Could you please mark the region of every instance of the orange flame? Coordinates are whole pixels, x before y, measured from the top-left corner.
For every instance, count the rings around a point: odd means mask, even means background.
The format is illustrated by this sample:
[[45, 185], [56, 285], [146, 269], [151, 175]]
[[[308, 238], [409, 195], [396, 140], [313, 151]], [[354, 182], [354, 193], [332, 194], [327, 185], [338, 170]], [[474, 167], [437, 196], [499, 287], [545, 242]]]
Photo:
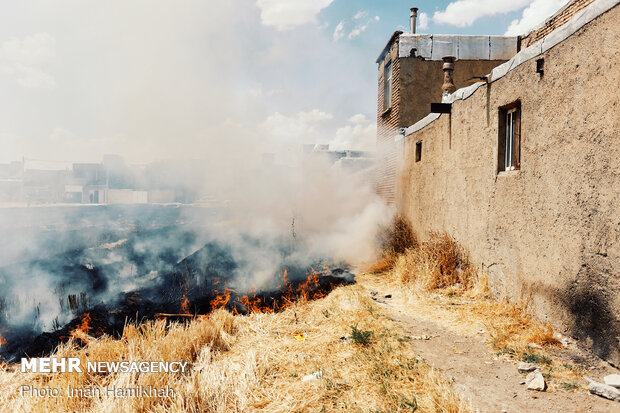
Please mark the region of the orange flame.
[[325, 296], [326, 292], [321, 290], [320, 285], [320, 278], [323, 273], [313, 270], [308, 274], [306, 279], [296, 284], [291, 283], [288, 278], [288, 270], [285, 269], [281, 275], [282, 282], [277, 288], [280, 294], [274, 295], [272, 299], [257, 293], [257, 288], [252, 288], [247, 291], [245, 295], [235, 297], [232, 293], [238, 294], [236, 291], [229, 289], [222, 291], [215, 290], [215, 298], [211, 300], [210, 305], [212, 310], [232, 305], [231, 311], [235, 314], [240, 314], [240, 307], [245, 309], [243, 313], [272, 313], [283, 310], [299, 300], [311, 300], [321, 298]]
[[184, 314], [189, 314], [189, 300], [186, 296], [184, 293], [181, 299], [181, 313]]
[[237, 291], [227, 288], [222, 292], [215, 290], [214, 293], [217, 296], [210, 302], [211, 310], [221, 309], [226, 307], [226, 305], [230, 302], [232, 293], [237, 294]]
[[80, 316], [81, 320], [79, 325], [71, 332], [71, 339], [79, 339], [84, 341], [84, 337], [88, 335], [89, 331], [91, 328], [91, 317], [90, 313], [85, 313]]
[[[0, 350], [2, 346], [2, 345], [7, 343], [6, 339], [0, 334]], [[0, 357], [0, 362], [1, 360], [1, 355]]]
[[288, 279], [288, 268], [286, 268], [283, 273], [282, 278], [285, 286], [289, 285], [290, 283]]
[[81, 316], [82, 317], [80, 325], [77, 328], [77, 330], [81, 331], [87, 334], [90, 328], [91, 318], [90, 313], [86, 313]]

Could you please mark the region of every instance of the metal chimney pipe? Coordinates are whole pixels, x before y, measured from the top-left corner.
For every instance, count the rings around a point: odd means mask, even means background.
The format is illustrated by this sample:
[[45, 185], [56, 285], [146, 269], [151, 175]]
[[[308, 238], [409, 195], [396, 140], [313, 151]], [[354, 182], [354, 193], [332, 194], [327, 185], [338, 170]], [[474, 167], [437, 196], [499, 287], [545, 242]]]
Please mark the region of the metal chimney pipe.
[[410, 18], [411, 16], [411, 33], [414, 34], [416, 33], [416, 26], [417, 14], [418, 8], [414, 8], [416, 7], [410, 9], [411, 11]]

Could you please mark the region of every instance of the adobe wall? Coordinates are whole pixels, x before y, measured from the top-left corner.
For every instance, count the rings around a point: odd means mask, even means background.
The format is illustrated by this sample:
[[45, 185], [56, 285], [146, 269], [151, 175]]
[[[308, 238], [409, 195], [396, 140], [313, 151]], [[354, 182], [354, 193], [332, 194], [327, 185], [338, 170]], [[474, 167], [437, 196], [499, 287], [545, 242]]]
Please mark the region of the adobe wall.
[[[578, 338], [605, 359], [620, 365], [620, 96], [620, 7], [614, 7], [544, 54], [544, 77], [536, 74], [536, 59], [526, 62], [491, 84], [480, 87], [470, 98], [452, 104], [452, 115], [445, 115], [402, 141], [404, 157], [398, 177], [396, 200], [399, 211], [410, 219], [418, 236], [423, 237], [429, 230], [449, 232], [470, 252], [473, 260], [488, 272], [494, 294], [516, 297], [522, 292], [531, 291], [537, 316], [550, 322], [559, 330]], [[497, 173], [498, 107], [521, 100], [521, 170]], [[414, 162], [415, 143], [422, 140], [422, 160]]]
[[[399, 111], [400, 117], [400, 126], [409, 126], [415, 123], [430, 113], [430, 104], [441, 102], [442, 96], [441, 90], [443, 82], [443, 61], [436, 61], [424, 60], [414, 57], [400, 58], [400, 86], [399, 95], [400, 101], [406, 101], [407, 105], [402, 105]], [[467, 87], [479, 80], [469, 82], [470, 78], [485, 76], [495, 67], [505, 62], [505, 60], [457, 60], [455, 64], [454, 83], [457, 88]]]
[[[441, 87], [443, 83], [442, 61], [431, 61], [414, 57], [398, 58], [398, 39], [392, 43], [387, 54], [378, 67], [378, 98], [377, 105], [378, 111], [377, 118], [378, 134], [377, 141], [378, 163], [375, 180], [377, 193], [389, 204], [393, 204], [395, 197], [396, 165], [398, 161], [398, 149], [394, 144], [394, 138], [400, 127], [410, 126], [430, 113], [430, 104], [434, 102], [441, 102]], [[495, 67], [505, 62], [505, 60], [461, 60], [456, 63], [457, 70], [454, 75], [454, 81], [457, 88], [469, 86], [473, 83], [468, 80], [473, 77], [486, 75]], [[384, 73], [385, 63], [392, 61], [392, 103], [391, 108], [384, 108]], [[402, 105], [403, 100], [408, 104]]]

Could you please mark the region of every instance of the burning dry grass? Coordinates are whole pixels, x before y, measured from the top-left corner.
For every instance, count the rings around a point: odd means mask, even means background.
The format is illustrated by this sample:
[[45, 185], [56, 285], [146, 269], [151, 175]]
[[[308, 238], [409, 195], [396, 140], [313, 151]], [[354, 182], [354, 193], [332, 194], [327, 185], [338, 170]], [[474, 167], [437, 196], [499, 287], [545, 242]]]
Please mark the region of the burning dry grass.
[[[79, 349], [69, 343], [58, 349], [55, 357], [79, 357], [83, 360], [98, 361], [147, 360], [188, 361], [191, 368], [187, 374], [139, 373], [94, 374], [89, 372], [69, 374], [24, 374], [17, 371], [17, 366], [9, 366], [0, 371], [0, 403], [5, 411], [165, 412], [199, 412], [263, 411], [274, 412], [307, 411], [413, 411], [417, 407], [421, 411], [462, 412], [468, 409], [437, 372], [411, 354], [409, 339], [395, 322], [386, 317], [360, 286], [354, 285], [336, 289], [323, 300], [297, 303], [279, 314], [252, 314], [248, 316], [235, 316], [221, 310], [186, 324], [167, 325], [164, 321], [149, 322], [138, 326], [127, 326], [121, 341], [105, 337], [94, 339], [79, 331], [74, 334], [89, 345]], [[136, 398], [116, 399], [103, 397], [86, 399], [20, 397], [19, 388], [25, 384], [40, 387], [102, 387], [169, 386], [177, 393], [175, 398]]]

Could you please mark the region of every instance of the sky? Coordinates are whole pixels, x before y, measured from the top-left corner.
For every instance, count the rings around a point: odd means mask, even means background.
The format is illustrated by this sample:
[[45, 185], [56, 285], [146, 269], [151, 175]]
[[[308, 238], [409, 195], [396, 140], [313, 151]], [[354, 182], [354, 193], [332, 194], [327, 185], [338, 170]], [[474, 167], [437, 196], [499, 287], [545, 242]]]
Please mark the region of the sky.
[[120, 154], [130, 163], [138, 164], [167, 159], [210, 159], [226, 152], [274, 152], [281, 148], [295, 148], [301, 143], [330, 143], [332, 148], [373, 149], [376, 130], [376, 58], [394, 30], [409, 30], [409, 7], [419, 7], [419, 33], [523, 35], [565, 4], [568, 0], [458, 0], [454, 1], [352, 0], [106, 0], [33, 0], [4, 2], [0, 6], [0, 163], [28, 158], [60, 164], [64, 162], [100, 162], [106, 153]]

